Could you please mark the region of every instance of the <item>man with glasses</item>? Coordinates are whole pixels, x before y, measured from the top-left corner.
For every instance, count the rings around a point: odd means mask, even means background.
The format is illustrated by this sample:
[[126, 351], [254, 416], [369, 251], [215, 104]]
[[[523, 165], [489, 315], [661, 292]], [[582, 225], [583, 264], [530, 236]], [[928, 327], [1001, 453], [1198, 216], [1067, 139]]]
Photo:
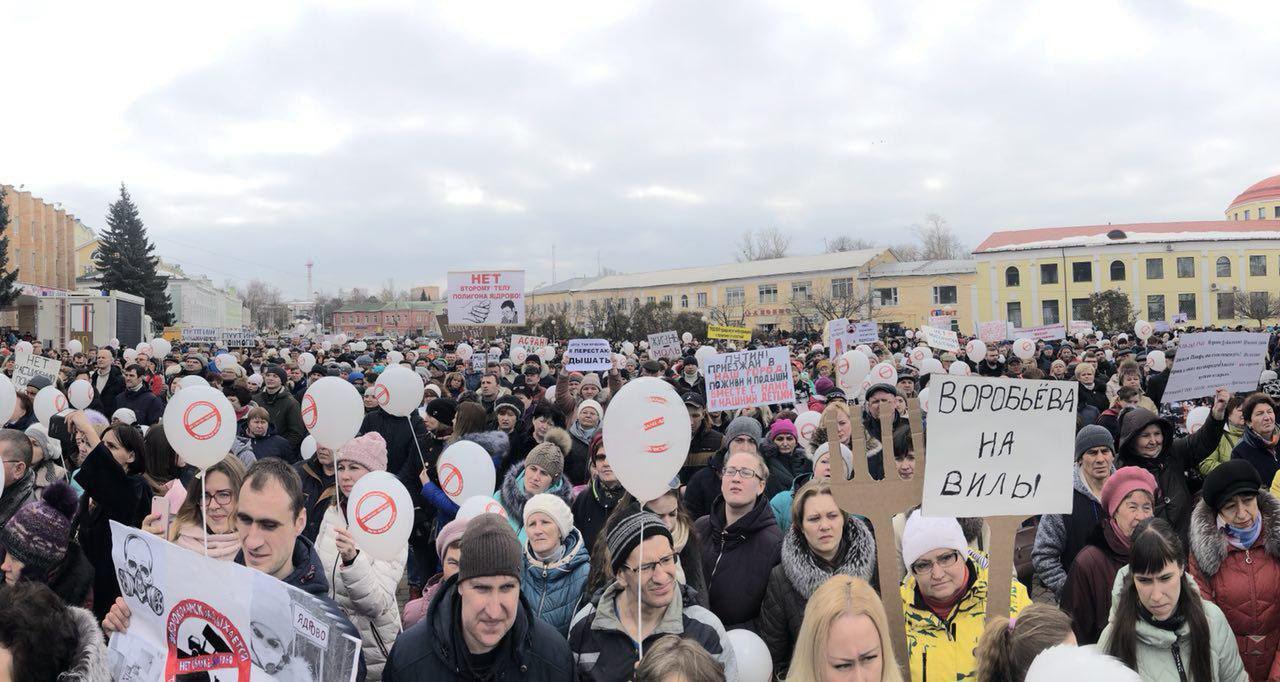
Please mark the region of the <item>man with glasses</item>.
[[4, 480], [4, 488], [0, 498], [0, 526], [4, 525], [22, 506], [34, 498], [34, 474], [31, 469], [33, 454], [32, 445], [26, 434], [15, 429], [0, 429], [0, 457], [2, 461]]
[[637, 511], [612, 521], [606, 535], [608, 550], [615, 581], [604, 590], [597, 603], [586, 605], [575, 617], [568, 637], [580, 680], [611, 681], [631, 679], [639, 656], [634, 642], [642, 642], [645, 651], [664, 636], [673, 635], [696, 642], [724, 667], [725, 679], [738, 680], [737, 666], [722, 623], [712, 612], [697, 604], [693, 591], [676, 579], [680, 568], [671, 533], [658, 516], [648, 512]]
[[[924, 518], [915, 510], [906, 522], [902, 543], [903, 559], [909, 574], [900, 589], [904, 612], [913, 680], [921, 680], [926, 669], [929, 679], [969, 679], [977, 668], [974, 653], [985, 624], [986, 599], [988, 584], [986, 561], [970, 549], [957, 519], [944, 517]], [[1010, 599], [1010, 618], [1015, 617], [1030, 601], [1024, 586], [1014, 579]]]

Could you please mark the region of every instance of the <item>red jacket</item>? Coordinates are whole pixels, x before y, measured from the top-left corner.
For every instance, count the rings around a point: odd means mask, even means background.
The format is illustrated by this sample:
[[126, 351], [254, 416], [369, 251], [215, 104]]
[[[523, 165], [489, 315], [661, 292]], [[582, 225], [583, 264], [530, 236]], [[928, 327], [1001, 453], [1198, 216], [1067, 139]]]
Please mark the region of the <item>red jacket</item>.
[[1217, 514], [1202, 501], [1197, 504], [1192, 514], [1190, 534], [1191, 546], [1190, 570], [1203, 597], [1217, 605], [1223, 612], [1235, 635], [1243, 662], [1250, 679], [1255, 682], [1280, 679], [1280, 658], [1276, 655], [1280, 644], [1280, 545], [1280, 502], [1266, 491], [1260, 491], [1257, 500], [1263, 523], [1261, 534], [1250, 549], [1238, 549], [1228, 544], [1217, 524]]

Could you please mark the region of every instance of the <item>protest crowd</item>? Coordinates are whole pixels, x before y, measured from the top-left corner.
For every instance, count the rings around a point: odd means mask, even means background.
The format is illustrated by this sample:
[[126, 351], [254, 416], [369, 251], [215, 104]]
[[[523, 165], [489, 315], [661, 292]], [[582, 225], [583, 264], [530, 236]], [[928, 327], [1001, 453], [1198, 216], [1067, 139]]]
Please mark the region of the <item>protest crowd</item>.
[[[314, 597], [336, 616], [331, 630], [358, 638], [349, 678], [393, 682], [461, 680], [743, 681], [944, 680], [1280, 680], [1280, 432], [1276, 425], [1280, 332], [1269, 332], [1259, 356], [1236, 357], [1249, 384], [1171, 390], [1186, 340], [1202, 330], [1154, 331], [1148, 327], [1036, 339], [957, 337], [951, 350], [931, 347], [917, 330], [880, 330], [874, 342], [838, 348], [818, 334], [733, 341], [683, 338], [660, 351], [642, 339], [608, 339], [603, 357], [575, 353], [575, 340], [496, 337], [495, 326], [446, 339], [351, 340], [342, 335], [257, 339], [244, 348], [158, 339], [130, 348], [1, 344], [0, 408], [12, 410], [0, 436], [4, 483], [0, 503], [0, 646], [16, 681], [166, 679], [119, 672], [144, 618], [162, 617], [185, 590], [249, 591], [248, 585], [183, 585], [183, 568], [230, 561]], [[981, 516], [927, 516], [915, 500], [894, 510], [891, 533], [878, 536], [869, 516], [841, 508], [848, 485], [926, 480], [930, 452], [950, 436], [928, 428], [945, 377], [985, 378], [999, 387], [1046, 380], [1070, 398], [1071, 442], [1043, 442], [1043, 452], [1073, 452], [1070, 506], [1029, 518], [1017, 529], [1012, 566], [993, 563], [990, 524]], [[299, 633], [261, 634], [270, 620], [254, 610], [251, 665], [278, 680], [340, 679], [321, 671]], [[987, 618], [988, 589], [998, 572], [1012, 573], [1008, 614]], [[218, 648], [207, 627], [188, 664], [215, 666], [236, 647]], [[27, 371], [16, 360], [35, 354], [61, 364], [53, 376]], [[182, 667], [178, 679], [225, 679]], [[771, 397], [751, 399], [751, 382]], [[894, 574], [877, 570], [885, 552]], [[901, 614], [885, 613], [888, 593]], [[726, 389], [725, 372], [743, 381]]]

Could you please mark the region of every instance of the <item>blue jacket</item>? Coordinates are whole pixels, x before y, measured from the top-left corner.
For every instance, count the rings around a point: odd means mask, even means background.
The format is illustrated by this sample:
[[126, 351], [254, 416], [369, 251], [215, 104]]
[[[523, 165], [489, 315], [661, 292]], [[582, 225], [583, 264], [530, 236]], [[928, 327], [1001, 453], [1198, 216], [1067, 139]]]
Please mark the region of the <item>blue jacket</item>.
[[545, 565], [533, 555], [528, 543], [524, 543], [524, 573], [521, 583], [521, 591], [535, 617], [552, 626], [563, 636], [567, 637], [571, 620], [590, 571], [590, 558], [579, 531], [574, 527], [563, 541], [564, 555], [558, 560]]

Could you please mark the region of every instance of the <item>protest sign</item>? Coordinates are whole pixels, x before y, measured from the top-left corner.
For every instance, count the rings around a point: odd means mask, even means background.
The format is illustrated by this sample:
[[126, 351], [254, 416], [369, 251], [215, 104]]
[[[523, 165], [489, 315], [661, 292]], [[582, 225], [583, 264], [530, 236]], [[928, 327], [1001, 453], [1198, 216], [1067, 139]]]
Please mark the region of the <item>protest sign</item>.
[[449, 272], [447, 276], [448, 299], [447, 312], [450, 325], [521, 325], [525, 323], [526, 315], [524, 296], [524, 270], [510, 271], [485, 271]]
[[221, 331], [220, 338], [223, 345], [229, 348], [244, 347], [248, 347], [256, 345], [257, 337], [255, 333], [249, 330], [243, 329], [226, 329]]
[[43, 376], [49, 379], [51, 385], [56, 385], [58, 376], [61, 366], [61, 362], [25, 351], [15, 351], [14, 367], [12, 381], [16, 389], [24, 389], [31, 379], [37, 376]]
[[708, 410], [714, 412], [768, 404], [793, 403], [795, 399], [791, 365], [786, 347], [769, 348], [732, 353], [712, 355], [703, 367], [706, 383]]
[[874, 322], [857, 322], [852, 324], [850, 328], [851, 340], [850, 346], [855, 346], [859, 344], [873, 344], [879, 340], [878, 333], [878, 325]]
[[213, 327], [184, 327], [182, 330], [182, 340], [187, 343], [206, 344], [214, 344], [220, 339], [220, 330]]
[[826, 323], [827, 345], [831, 352], [831, 357], [838, 357], [844, 353], [846, 349], [848, 341], [846, 339], [850, 324], [848, 319], [843, 317], [830, 320]]
[[978, 329], [978, 338], [987, 344], [998, 343], [1008, 338], [1008, 326], [1006, 322], [1002, 321], [980, 322]]
[[1160, 333], [1171, 331], [1171, 327], [1168, 321], [1153, 321], [1153, 330], [1156, 332], [1162, 332]]
[[612, 351], [608, 339], [571, 339], [568, 344], [565, 354], [565, 369], [569, 371], [607, 371], [613, 367]]
[[959, 350], [959, 343], [957, 333], [948, 329], [942, 329], [926, 326], [920, 330], [920, 335], [916, 338], [923, 338], [927, 345], [941, 350], [953, 352]]
[[473, 352], [469, 361], [469, 366], [472, 372], [484, 372], [486, 368], [487, 355]]
[[1055, 340], [1065, 338], [1066, 332], [1064, 325], [1060, 324], [1054, 324], [1035, 327], [1014, 330], [1013, 338], [1027, 338], [1035, 340]]
[[935, 315], [930, 317], [926, 326], [930, 328], [942, 329], [947, 330], [951, 329], [953, 316], [942, 315], [942, 316]]
[[1069, 331], [1073, 336], [1079, 333], [1088, 334], [1094, 331], [1094, 327], [1092, 322], [1088, 320], [1072, 320], [1069, 325]]
[[1179, 339], [1176, 356], [1163, 396], [1163, 402], [1172, 402], [1212, 396], [1217, 387], [1225, 387], [1233, 393], [1244, 393], [1256, 391], [1265, 360], [1269, 335], [1265, 333], [1233, 332], [1201, 332], [1182, 334]]
[[112, 556], [124, 600], [132, 612], [128, 633], [114, 633], [109, 644], [111, 679], [144, 682], [183, 679], [246, 680], [253, 679], [354, 681], [361, 647], [360, 635], [344, 615], [314, 596], [259, 571], [231, 562], [219, 561], [185, 549], [144, 532], [111, 521]]
[[521, 346], [531, 353], [543, 347], [550, 345], [549, 340], [544, 337], [521, 335], [512, 335], [510, 341], [510, 347]]
[[707, 335], [709, 339], [720, 339], [747, 342], [751, 341], [751, 332], [749, 328], [745, 327], [739, 327], [716, 325], [708, 325]]
[[1049, 513], [1070, 513], [1072, 504], [1074, 445], [1078, 382], [1016, 380], [935, 374], [930, 384], [930, 401], [927, 422], [929, 463], [924, 472], [923, 513], [927, 516], [1021, 516]]
[[649, 344], [648, 354], [652, 358], [673, 358], [680, 357], [681, 349], [677, 331], [668, 331], [654, 334], [649, 334], [647, 339]]

